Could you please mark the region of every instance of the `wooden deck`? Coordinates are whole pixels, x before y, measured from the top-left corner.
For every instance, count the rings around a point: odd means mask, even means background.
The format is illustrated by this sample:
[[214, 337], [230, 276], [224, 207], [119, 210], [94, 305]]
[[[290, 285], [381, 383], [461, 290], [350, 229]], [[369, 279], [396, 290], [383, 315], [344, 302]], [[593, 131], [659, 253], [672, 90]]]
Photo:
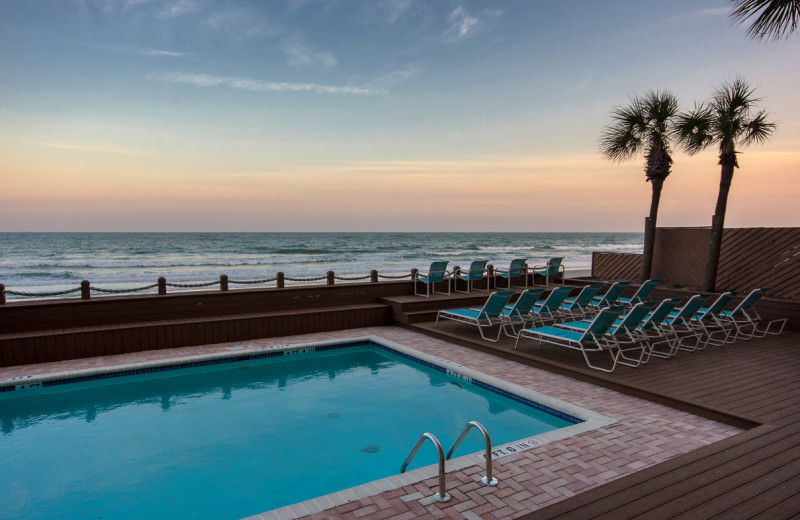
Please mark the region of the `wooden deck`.
[[657, 465], [528, 514], [524, 519], [621, 519], [634, 518], [659, 519], [675, 518], [708, 519], [762, 518], [774, 519], [800, 517], [800, 332], [791, 331], [779, 336], [707, 349], [701, 352], [682, 352], [672, 359], [655, 359], [640, 368], [620, 367], [611, 374], [588, 370], [580, 352], [545, 345], [539, 346], [533, 341], [521, 343], [518, 351], [513, 350], [513, 340], [505, 338], [496, 344], [483, 341], [474, 328], [454, 323], [441, 323], [436, 328], [431, 321], [406, 326], [467, 346], [564, 374], [627, 393], [654, 400], [701, 415], [745, 427], [750, 420], [750, 429], [742, 434]]

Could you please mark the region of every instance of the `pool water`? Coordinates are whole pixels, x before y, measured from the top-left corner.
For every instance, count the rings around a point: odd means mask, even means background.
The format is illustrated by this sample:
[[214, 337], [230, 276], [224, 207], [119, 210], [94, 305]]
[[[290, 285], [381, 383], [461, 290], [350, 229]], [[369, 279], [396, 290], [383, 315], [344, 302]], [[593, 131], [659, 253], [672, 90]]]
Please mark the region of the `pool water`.
[[[0, 393], [0, 462], [0, 518], [50, 519], [57, 518], [241, 518], [396, 474], [422, 432], [435, 433], [446, 452], [469, 421], [477, 420], [486, 427], [495, 446], [566, 426], [572, 423], [373, 345], [351, 347], [74, 383]], [[436, 463], [435, 450], [429, 443], [422, 447], [408, 470]], [[454, 456], [483, 450], [483, 439], [475, 432], [464, 440]]]

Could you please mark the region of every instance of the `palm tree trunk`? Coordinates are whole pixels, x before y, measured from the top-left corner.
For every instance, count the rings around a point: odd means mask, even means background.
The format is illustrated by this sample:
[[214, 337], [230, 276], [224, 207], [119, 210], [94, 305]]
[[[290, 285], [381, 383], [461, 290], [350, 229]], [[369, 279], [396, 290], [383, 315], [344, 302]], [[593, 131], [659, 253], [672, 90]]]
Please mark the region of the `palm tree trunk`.
[[728, 197], [736, 164], [735, 152], [720, 155], [721, 173], [720, 186], [715, 211], [712, 220], [709, 255], [708, 256], [703, 287], [703, 291], [712, 292], [716, 290], [716, 282], [718, 267], [721, 251], [722, 238]]
[[645, 221], [645, 227], [644, 246], [642, 262], [641, 281], [644, 281], [650, 278], [652, 268], [656, 229], [657, 216], [664, 179], [655, 177], [651, 178], [652, 188], [652, 194], [650, 210], [650, 215]]

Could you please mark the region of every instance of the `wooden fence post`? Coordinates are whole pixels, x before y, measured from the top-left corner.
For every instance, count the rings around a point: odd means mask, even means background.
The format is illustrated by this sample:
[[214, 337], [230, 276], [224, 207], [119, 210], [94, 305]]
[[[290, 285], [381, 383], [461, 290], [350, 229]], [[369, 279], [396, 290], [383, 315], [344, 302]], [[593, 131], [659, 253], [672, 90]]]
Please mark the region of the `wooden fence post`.
[[91, 296], [90, 283], [88, 280], [83, 280], [81, 283], [81, 299], [90, 299]]
[[[487, 291], [492, 289], [491, 288], [491, 282], [494, 277], [494, 267], [492, 264], [488, 264], [487, 267], [487, 282], [486, 287]], [[510, 283], [510, 277], [509, 279], [509, 285]]]
[[166, 281], [165, 277], [159, 277], [157, 281], [158, 283], [158, 294], [161, 295], [166, 295], [167, 291], [166, 286]]
[[328, 271], [327, 274], [327, 285], [331, 286], [334, 285], [335, 282], [334, 277], [334, 271]]
[[373, 269], [370, 273], [370, 282], [373, 283], [378, 283], [378, 271]]
[[283, 272], [277, 272], [276, 277], [276, 287], [279, 288], [283, 288], [285, 287], [285, 283], [284, 274]]
[[4, 304], [6, 303], [5, 286], [4, 284], [0, 284], [0, 304]]
[[228, 276], [224, 274], [223, 274], [221, 275], [220, 276], [220, 290], [223, 291], [228, 291]]

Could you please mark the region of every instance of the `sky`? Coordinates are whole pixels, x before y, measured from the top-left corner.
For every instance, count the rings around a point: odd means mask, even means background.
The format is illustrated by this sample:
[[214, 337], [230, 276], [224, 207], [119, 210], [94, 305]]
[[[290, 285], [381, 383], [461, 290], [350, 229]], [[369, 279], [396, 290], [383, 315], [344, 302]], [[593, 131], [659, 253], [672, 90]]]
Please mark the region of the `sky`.
[[[728, 0], [486, 0], [0, 0], [0, 231], [642, 231], [652, 189], [645, 180], [642, 156], [620, 163], [609, 162], [598, 152], [598, 138], [614, 109], [653, 89], [674, 92], [686, 110], [707, 99], [721, 82], [741, 76], [756, 88], [760, 106], [779, 127], [769, 142], [742, 149], [728, 204], [726, 227], [800, 226], [800, 33], [778, 42], [753, 41], [730, 18]], [[715, 146], [690, 158], [676, 150], [672, 173], [663, 185], [659, 226], [709, 226], [720, 179]]]

